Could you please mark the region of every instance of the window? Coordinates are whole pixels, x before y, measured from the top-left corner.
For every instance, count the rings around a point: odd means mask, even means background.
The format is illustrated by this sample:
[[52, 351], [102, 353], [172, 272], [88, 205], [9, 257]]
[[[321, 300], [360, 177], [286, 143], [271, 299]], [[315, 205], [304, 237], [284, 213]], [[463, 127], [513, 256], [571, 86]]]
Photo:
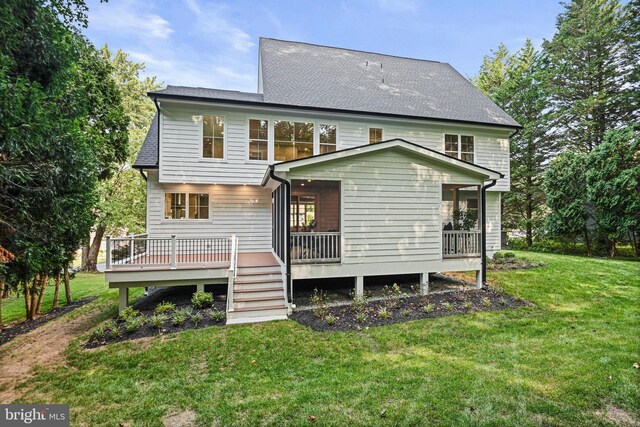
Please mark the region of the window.
[[320, 137], [319, 135], [320, 149], [320, 154], [328, 153], [336, 151], [336, 125], [330, 125], [320, 124], [319, 129]]
[[474, 163], [474, 136], [466, 135], [445, 134], [445, 154], [449, 156], [454, 157], [467, 162]]
[[383, 137], [382, 130], [381, 128], [369, 128], [369, 144], [373, 144], [381, 142]]
[[189, 219], [209, 219], [209, 194], [200, 193], [198, 194], [189, 194]]
[[165, 193], [165, 212], [164, 219], [186, 219], [186, 193]]
[[209, 195], [205, 193], [194, 193], [190, 194], [186, 193], [165, 193], [165, 211], [164, 218], [169, 219], [186, 220], [188, 211], [188, 219], [209, 219]]
[[291, 223], [291, 230], [294, 232], [308, 232], [314, 230], [316, 223], [316, 218], [315, 214], [316, 210], [316, 195], [300, 195], [291, 197], [291, 215], [290, 219]]
[[249, 121], [249, 160], [268, 160], [268, 120], [255, 120], [253, 119]]
[[205, 115], [202, 120], [203, 128], [203, 157], [209, 158], [224, 159], [224, 116], [215, 116]]
[[313, 155], [313, 147], [314, 127], [313, 123], [294, 122], [282, 121], [275, 121], [274, 126], [274, 157], [276, 161], [284, 161], [305, 158]]

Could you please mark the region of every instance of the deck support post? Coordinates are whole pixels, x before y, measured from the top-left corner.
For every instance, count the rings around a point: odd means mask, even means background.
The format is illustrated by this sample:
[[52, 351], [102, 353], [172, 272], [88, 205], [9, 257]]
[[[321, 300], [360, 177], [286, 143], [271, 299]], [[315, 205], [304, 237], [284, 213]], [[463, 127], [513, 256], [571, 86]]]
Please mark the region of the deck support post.
[[119, 289], [119, 312], [122, 312], [128, 305], [129, 288], [123, 287]]
[[478, 289], [482, 289], [483, 285], [483, 279], [482, 270], [476, 270], [476, 286]]
[[364, 287], [363, 282], [364, 284], [363, 276], [357, 276], [355, 279], [355, 293], [357, 297], [361, 297], [364, 296]]
[[430, 273], [426, 272], [420, 274], [420, 285], [419, 283], [420, 289], [420, 294], [423, 296], [427, 295], [429, 291], [429, 274]]
[[205, 289], [204, 284], [197, 284], [197, 292], [204, 292]]
[[176, 250], [177, 248], [176, 235], [171, 235], [171, 269], [173, 269], [177, 268], [177, 257]]

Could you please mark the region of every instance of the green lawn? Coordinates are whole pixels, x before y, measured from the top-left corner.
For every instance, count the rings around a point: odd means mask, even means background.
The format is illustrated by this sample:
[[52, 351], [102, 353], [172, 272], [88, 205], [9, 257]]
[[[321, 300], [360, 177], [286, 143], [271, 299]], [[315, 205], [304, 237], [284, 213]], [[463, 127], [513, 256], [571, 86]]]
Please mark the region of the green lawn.
[[97, 351], [82, 351], [80, 338], [67, 351], [67, 366], [40, 372], [29, 385], [34, 387], [21, 400], [25, 402], [36, 400], [71, 404], [73, 425], [161, 425], [164, 415], [190, 410], [197, 414], [197, 425], [306, 425], [311, 415], [319, 425], [609, 425], [603, 415], [607, 407], [619, 409], [640, 418], [640, 370], [632, 367], [640, 358], [640, 262], [624, 261], [529, 253], [525, 255], [548, 265], [534, 270], [490, 273], [490, 280], [509, 293], [535, 303], [534, 307], [429, 319], [348, 333], [317, 333], [291, 321], [201, 329], [168, 337], [116, 344]]

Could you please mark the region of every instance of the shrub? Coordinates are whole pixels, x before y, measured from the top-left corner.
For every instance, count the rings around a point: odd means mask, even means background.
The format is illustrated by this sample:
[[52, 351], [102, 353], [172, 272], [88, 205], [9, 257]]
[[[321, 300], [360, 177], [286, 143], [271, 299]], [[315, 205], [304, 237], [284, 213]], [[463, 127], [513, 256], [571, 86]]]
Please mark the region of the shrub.
[[192, 313], [192, 309], [190, 308], [181, 308], [183, 309], [179, 309], [175, 310], [172, 316], [172, 324], [175, 326], [181, 326], [190, 318]]
[[378, 312], [378, 316], [383, 319], [389, 319], [391, 315], [387, 307], [381, 307]]
[[105, 325], [100, 325], [94, 329], [91, 333], [89, 337], [89, 341], [99, 341], [105, 338], [105, 336], [107, 332]]
[[311, 297], [311, 301], [313, 308], [314, 315], [319, 318], [323, 318], [327, 315], [328, 311], [328, 305], [326, 299], [326, 292], [322, 290], [319, 291], [315, 288]]
[[503, 253], [499, 252], [495, 252], [493, 256], [493, 260], [495, 261], [503, 259], [504, 257]]
[[507, 302], [505, 298], [500, 298], [499, 303], [502, 307], [503, 306], [507, 305]]
[[336, 318], [336, 317], [331, 314], [329, 314], [324, 317], [326, 318], [324, 318], [328, 325], [332, 326], [335, 325], [337, 319]]
[[213, 303], [213, 294], [205, 292], [195, 292], [192, 297], [191, 301], [194, 308], [199, 309], [204, 308], [211, 307]]
[[463, 308], [467, 309], [467, 310], [472, 308], [473, 305], [472, 304], [470, 301], [466, 301], [463, 305]]
[[168, 302], [164, 301], [159, 304], [158, 304], [154, 310], [154, 314], [158, 315], [163, 314], [165, 314], [171, 312], [175, 309], [175, 304], [171, 302]]
[[145, 324], [145, 320], [146, 320], [143, 316], [139, 316], [137, 317], [133, 317], [128, 320], [125, 325], [125, 330], [130, 334], [135, 332], [136, 331]]
[[356, 318], [356, 322], [358, 323], [362, 323], [366, 320], [366, 316], [364, 312], [359, 312], [361, 313], [357, 313]]
[[451, 303], [447, 302], [446, 302], [442, 304], [444, 309], [447, 311], [452, 311], [453, 309], [453, 305]]
[[153, 326], [154, 328], [159, 330], [163, 328], [165, 322], [168, 318], [166, 314], [155, 314], [149, 318], [149, 324]]
[[504, 258], [507, 259], [512, 259], [516, 258], [515, 254], [512, 252], [505, 252], [504, 254]]
[[134, 308], [130, 306], [128, 307], [127, 307], [119, 314], [119, 318], [124, 321], [127, 322], [132, 319], [136, 317], [140, 314], [139, 311], [134, 309]]
[[403, 315], [401, 316], [408, 317], [410, 314], [410, 310], [406, 309], [403, 309], [401, 313]]
[[397, 307], [398, 303], [398, 299], [404, 296], [406, 296], [398, 285], [399, 284], [395, 283], [391, 286], [385, 285], [382, 290], [384, 303], [387, 308], [393, 308]]
[[207, 315], [215, 322], [220, 322], [224, 320], [225, 318], [225, 314], [223, 311], [215, 310], [208, 310]]
[[487, 307], [491, 307], [492, 303], [490, 299], [488, 298], [483, 298], [482, 301], [483, 306]]
[[432, 313], [434, 310], [434, 306], [431, 304], [426, 304], [423, 308], [424, 312], [428, 314], [428, 313]]
[[199, 313], [193, 313], [191, 317], [191, 321], [196, 327], [202, 320], [202, 315]]
[[111, 337], [116, 338], [114, 337], [119, 337], [121, 333], [117, 323], [113, 320], [107, 321], [104, 326], [106, 332], [108, 332]]
[[364, 313], [369, 302], [369, 295], [367, 292], [363, 292], [363, 295], [360, 296], [356, 295], [355, 291], [351, 291], [352, 305], [353, 311], [357, 314]]

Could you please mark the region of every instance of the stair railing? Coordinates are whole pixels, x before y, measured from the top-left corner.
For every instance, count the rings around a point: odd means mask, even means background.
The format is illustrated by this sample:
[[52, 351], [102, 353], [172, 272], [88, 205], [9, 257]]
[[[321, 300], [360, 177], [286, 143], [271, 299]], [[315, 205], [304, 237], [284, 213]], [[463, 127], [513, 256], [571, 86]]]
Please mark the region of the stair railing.
[[230, 265], [228, 271], [228, 280], [227, 303], [227, 312], [233, 311], [234, 281], [237, 276], [238, 264], [237, 265], [238, 253], [238, 239], [236, 235], [231, 235], [231, 242]]

